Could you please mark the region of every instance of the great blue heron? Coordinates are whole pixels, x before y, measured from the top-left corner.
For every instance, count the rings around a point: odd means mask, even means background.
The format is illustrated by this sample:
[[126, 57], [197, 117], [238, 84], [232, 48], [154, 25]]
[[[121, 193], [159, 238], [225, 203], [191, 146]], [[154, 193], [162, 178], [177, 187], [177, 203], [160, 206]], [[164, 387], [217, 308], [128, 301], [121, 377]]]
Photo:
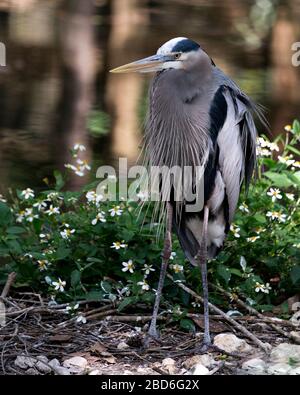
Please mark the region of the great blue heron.
[[149, 330], [150, 336], [157, 336], [156, 322], [165, 275], [171, 252], [171, 237], [172, 227], [176, 232], [187, 259], [194, 265], [199, 265], [201, 269], [204, 304], [204, 321], [205, 327], [203, 343], [204, 349], [211, 345], [209, 322], [207, 270], [207, 258], [214, 258], [221, 249], [233, 219], [243, 181], [247, 187], [254, 171], [256, 156], [256, 129], [253, 117], [255, 113], [261, 118], [261, 112], [243, 91], [227, 76], [220, 70], [199, 44], [185, 37], [179, 37], [171, 40], [162, 45], [154, 55], [111, 70], [116, 73], [133, 72], [156, 72], [151, 85], [149, 95], [149, 113], [146, 126], [146, 140], [151, 164], [155, 166], [204, 166], [204, 204], [198, 212], [187, 212], [183, 203], [180, 216], [174, 215], [178, 205], [171, 197], [167, 205], [167, 222], [162, 264], [152, 319]]

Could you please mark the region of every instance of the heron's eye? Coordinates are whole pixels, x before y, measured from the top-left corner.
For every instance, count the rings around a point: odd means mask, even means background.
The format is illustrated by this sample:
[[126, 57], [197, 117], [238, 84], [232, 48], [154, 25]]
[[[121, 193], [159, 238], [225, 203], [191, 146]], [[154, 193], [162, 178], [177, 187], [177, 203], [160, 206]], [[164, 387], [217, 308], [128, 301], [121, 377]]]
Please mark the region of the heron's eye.
[[182, 54], [178, 53], [176, 54], [175, 55], [175, 59], [178, 59], [182, 56], [180, 55]]

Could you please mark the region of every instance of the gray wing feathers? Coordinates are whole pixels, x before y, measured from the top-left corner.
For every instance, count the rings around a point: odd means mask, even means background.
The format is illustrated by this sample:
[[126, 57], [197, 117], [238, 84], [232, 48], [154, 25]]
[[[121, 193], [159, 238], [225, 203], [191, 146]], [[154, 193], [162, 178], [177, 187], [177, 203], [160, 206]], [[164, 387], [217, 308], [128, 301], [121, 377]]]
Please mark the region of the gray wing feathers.
[[252, 114], [253, 109], [252, 104], [246, 96], [240, 93], [240, 91], [236, 92], [229, 88], [224, 94], [228, 107], [226, 120], [220, 132], [217, 140], [220, 151], [219, 162], [220, 169], [225, 185], [229, 208], [229, 223], [233, 220], [234, 213], [238, 202], [241, 185], [244, 179], [248, 185], [252, 175], [256, 158], [256, 129]]

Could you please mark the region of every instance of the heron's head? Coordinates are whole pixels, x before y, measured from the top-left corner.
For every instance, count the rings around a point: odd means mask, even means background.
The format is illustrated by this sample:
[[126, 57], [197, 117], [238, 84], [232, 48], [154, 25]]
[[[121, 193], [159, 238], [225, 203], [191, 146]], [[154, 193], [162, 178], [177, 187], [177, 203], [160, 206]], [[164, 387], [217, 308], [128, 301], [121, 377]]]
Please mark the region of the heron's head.
[[208, 56], [201, 48], [199, 44], [185, 37], [179, 37], [170, 40], [160, 47], [155, 55], [127, 64], [111, 70], [111, 72], [116, 73], [141, 72], [141, 73], [150, 72], [157, 72], [169, 69], [182, 69], [187, 71], [200, 62], [210, 60]]

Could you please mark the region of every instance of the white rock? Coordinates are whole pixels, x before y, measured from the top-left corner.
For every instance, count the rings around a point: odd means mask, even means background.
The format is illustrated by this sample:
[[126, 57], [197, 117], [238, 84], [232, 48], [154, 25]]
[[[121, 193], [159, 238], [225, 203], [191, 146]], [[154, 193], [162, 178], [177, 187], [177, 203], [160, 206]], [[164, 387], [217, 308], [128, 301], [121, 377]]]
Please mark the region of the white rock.
[[122, 341], [117, 345], [117, 349], [121, 350], [125, 350], [125, 349], [129, 348], [129, 346], [126, 342]]
[[291, 344], [285, 343], [281, 343], [281, 344], [274, 348], [271, 352], [270, 358], [271, 362], [278, 363], [285, 363], [287, 364], [292, 360], [296, 367], [300, 366], [300, 345]]
[[47, 356], [44, 355], [40, 355], [36, 357], [39, 361], [46, 363], [48, 363], [49, 360], [48, 360]]
[[49, 361], [49, 365], [54, 368], [58, 367], [60, 366], [60, 362], [55, 358], [56, 359], [53, 359]]
[[167, 369], [169, 374], [174, 374], [176, 370], [175, 360], [171, 358], [165, 358], [162, 362], [162, 364], [163, 368]]
[[202, 355], [195, 355], [190, 358], [189, 358], [183, 362], [183, 366], [187, 369], [190, 369], [196, 365], [196, 364], [201, 363], [203, 366], [208, 367], [209, 367], [216, 364], [216, 362], [213, 358], [213, 357], [208, 354], [204, 354]]
[[55, 372], [57, 375], [69, 375], [71, 374], [69, 370], [69, 369], [66, 368], [61, 366], [57, 366], [59, 367], [56, 367]]
[[14, 364], [18, 367], [22, 369], [25, 369], [34, 367], [37, 361], [33, 358], [24, 356], [18, 356], [14, 362]]
[[242, 352], [246, 353], [251, 351], [252, 347], [244, 340], [239, 338], [233, 334], [227, 333], [223, 333], [225, 334], [218, 334], [214, 339], [214, 345], [227, 352], [231, 353], [238, 352], [236, 353]]
[[63, 367], [67, 368], [73, 373], [81, 373], [86, 370], [88, 363], [86, 359], [82, 357], [78, 356], [74, 356], [76, 357], [73, 357], [64, 361], [63, 363]]
[[35, 366], [40, 372], [46, 374], [51, 373], [52, 370], [51, 367], [50, 367], [43, 362], [39, 361], [38, 361]]
[[289, 375], [300, 375], [300, 367], [296, 367], [298, 368], [293, 368], [289, 371]]
[[40, 374], [38, 372], [35, 368], [31, 368], [27, 369], [25, 373], [28, 375], [36, 375]]
[[291, 371], [291, 366], [285, 363], [278, 363], [276, 364], [270, 365], [267, 370], [268, 374], [273, 375], [285, 375], [289, 374], [289, 371]]
[[89, 375], [101, 375], [101, 372], [97, 369], [91, 371], [90, 370]]
[[209, 370], [203, 365], [201, 363], [197, 363], [199, 364], [196, 364], [192, 371], [192, 374], [195, 375], [207, 375], [209, 374]]
[[243, 363], [242, 368], [244, 370], [248, 372], [249, 374], [254, 375], [264, 374], [266, 370], [266, 364], [262, 359], [258, 358], [253, 358]]

